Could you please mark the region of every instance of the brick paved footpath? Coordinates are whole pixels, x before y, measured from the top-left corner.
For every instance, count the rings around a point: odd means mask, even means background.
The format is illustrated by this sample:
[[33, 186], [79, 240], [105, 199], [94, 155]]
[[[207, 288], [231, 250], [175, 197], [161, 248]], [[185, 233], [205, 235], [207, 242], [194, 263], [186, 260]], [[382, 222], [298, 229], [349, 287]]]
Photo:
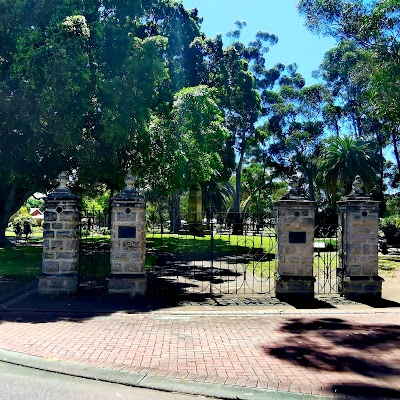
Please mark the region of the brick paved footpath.
[[185, 380], [253, 387], [327, 396], [356, 393], [366, 393], [375, 398], [380, 397], [370, 393], [388, 393], [395, 398], [400, 398], [400, 308], [366, 311], [323, 311], [287, 311], [280, 313], [266, 308], [239, 312], [231, 311], [222, 312], [202, 310], [192, 311], [187, 307], [178, 310], [131, 314], [121, 312], [89, 318], [64, 318], [60, 316], [47, 318], [44, 314], [13, 320], [11, 314], [0, 323], [0, 348], [54, 360], [61, 360], [114, 370], [139, 372]]

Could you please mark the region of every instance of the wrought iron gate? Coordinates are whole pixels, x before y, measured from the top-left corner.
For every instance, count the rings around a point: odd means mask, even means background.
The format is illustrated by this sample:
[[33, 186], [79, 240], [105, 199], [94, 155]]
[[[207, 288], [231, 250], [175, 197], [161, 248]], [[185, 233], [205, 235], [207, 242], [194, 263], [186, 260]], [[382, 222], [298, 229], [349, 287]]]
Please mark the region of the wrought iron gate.
[[158, 224], [151, 224], [147, 242], [147, 248], [149, 272], [149, 292], [168, 291], [172, 293], [187, 293], [203, 295], [238, 294], [250, 295], [270, 293], [274, 291], [275, 279], [275, 267], [276, 237], [274, 220], [248, 215], [240, 221], [240, 232], [233, 234], [238, 230], [233, 221], [232, 215], [222, 214], [214, 214], [207, 220], [203, 220], [202, 224], [189, 224], [183, 221], [179, 233], [161, 233], [169, 230], [169, 226], [162, 227]]
[[339, 245], [341, 238], [341, 231], [338, 225], [318, 225], [315, 229], [314, 252], [314, 274], [316, 279], [315, 288], [315, 294], [340, 294], [342, 290], [342, 283], [343, 275], [341, 272], [341, 261], [339, 251]]
[[106, 279], [110, 272], [110, 248], [109, 215], [106, 210], [83, 210], [81, 214], [80, 235], [80, 249], [79, 272], [79, 290], [98, 290], [102, 291], [106, 289]]

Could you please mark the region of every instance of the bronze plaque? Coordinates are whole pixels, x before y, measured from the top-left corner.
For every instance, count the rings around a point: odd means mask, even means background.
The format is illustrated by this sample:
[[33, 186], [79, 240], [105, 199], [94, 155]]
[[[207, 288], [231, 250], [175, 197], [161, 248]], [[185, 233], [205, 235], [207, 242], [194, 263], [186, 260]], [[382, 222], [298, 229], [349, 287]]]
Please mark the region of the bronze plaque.
[[306, 243], [306, 232], [289, 232], [289, 243]]
[[119, 226], [118, 229], [118, 238], [124, 239], [125, 238], [136, 238], [136, 227], [128, 226]]

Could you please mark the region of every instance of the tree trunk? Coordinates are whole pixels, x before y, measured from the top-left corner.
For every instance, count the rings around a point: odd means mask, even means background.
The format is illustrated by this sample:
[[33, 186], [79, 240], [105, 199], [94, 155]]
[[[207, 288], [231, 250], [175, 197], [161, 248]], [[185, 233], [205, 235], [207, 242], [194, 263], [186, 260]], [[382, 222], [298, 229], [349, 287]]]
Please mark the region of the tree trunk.
[[241, 183], [242, 170], [244, 159], [244, 143], [242, 143], [240, 156], [236, 170], [236, 177], [235, 188], [233, 208], [233, 234], [239, 234], [239, 235], [243, 233], [243, 218], [240, 212]]
[[179, 190], [175, 190], [171, 197], [170, 202], [170, 212], [169, 210], [170, 218], [170, 231], [173, 233], [179, 233], [180, 227], [181, 227], [180, 208], [180, 195], [178, 191]]
[[15, 184], [0, 184], [0, 245], [10, 245], [11, 243], [6, 237], [5, 232], [8, 226], [8, 223], [12, 215], [19, 210], [19, 209], [24, 203], [35, 191], [31, 189], [28, 189], [19, 187]]
[[396, 134], [393, 130], [392, 134], [392, 138], [394, 150], [394, 154], [395, 156], [398, 169], [400, 172], [400, 157], [398, 148], [397, 143], [397, 139]]
[[312, 172], [307, 167], [307, 169], [305, 168], [306, 173], [309, 187], [309, 191], [310, 199], [311, 201], [315, 201], [315, 190], [313, 176]]

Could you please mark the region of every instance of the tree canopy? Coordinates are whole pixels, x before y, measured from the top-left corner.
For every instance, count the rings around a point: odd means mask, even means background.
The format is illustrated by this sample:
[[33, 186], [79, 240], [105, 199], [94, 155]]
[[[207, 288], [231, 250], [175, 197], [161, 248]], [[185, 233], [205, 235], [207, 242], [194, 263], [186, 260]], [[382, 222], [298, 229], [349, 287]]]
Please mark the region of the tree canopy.
[[[111, 190], [119, 189], [126, 171], [131, 170], [138, 176], [139, 185], [155, 196], [176, 205], [180, 195], [191, 187], [200, 185], [213, 196], [216, 204], [226, 204], [238, 219], [239, 226], [245, 209], [259, 209], [263, 203], [271, 208], [272, 188], [283, 190], [284, 180], [295, 173], [303, 174], [303, 187], [312, 199], [320, 200], [350, 187], [357, 170], [371, 187], [377, 183], [380, 191], [384, 190], [384, 169], [383, 148], [391, 143], [395, 150], [398, 178], [400, 169], [400, 156], [397, 147], [400, 123], [400, 106], [399, 5], [397, 0], [364, 1], [360, 0], [299, 0], [298, 8], [311, 32], [336, 37], [337, 45], [327, 52], [316, 75], [322, 82], [308, 87], [295, 64], [266, 66], [269, 47], [279, 44], [274, 33], [258, 32], [252, 42], [245, 44], [239, 41], [246, 22], [236, 21], [234, 30], [228, 33], [230, 44], [226, 46], [222, 37], [208, 38], [201, 31], [201, 19], [196, 10], [186, 10], [181, 2], [172, 0], [62, 0], [55, 2], [44, 0], [0, 0], [0, 220], [0, 241], [5, 241], [4, 230], [10, 217], [33, 192], [51, 188], [62, 169], [76, 176], [75, 189], [82, 193], [97, 184]], [[232, 198], [225, 202], [227, 192]]]
[[79, 177], [79, 184], [102, 182], [113, 187], [129, 168], [134, 168], [143, 179], [148, 178], [157, 165], [150, 147], [149, 121], [154, 111], [171, 108], [174, 94], [179, 89], [201, 82], [201, 63], [196, 55], [197, 50], [190, 47], [191, 41], [200, 34], [197, 13], [185, 10], [181, 4], [167, 0], [152, 0], [140, 1], [104, 0], [99, 8], [99, 1], [72, 1], [49, 2], [45, 0], [0, 0], [0, 93], [1, 97], [0, 116], [0, 231], [4, 236], [4, 227], [10, 217], [32, 193], [49, 187], [62, 169], [76, 172]]

